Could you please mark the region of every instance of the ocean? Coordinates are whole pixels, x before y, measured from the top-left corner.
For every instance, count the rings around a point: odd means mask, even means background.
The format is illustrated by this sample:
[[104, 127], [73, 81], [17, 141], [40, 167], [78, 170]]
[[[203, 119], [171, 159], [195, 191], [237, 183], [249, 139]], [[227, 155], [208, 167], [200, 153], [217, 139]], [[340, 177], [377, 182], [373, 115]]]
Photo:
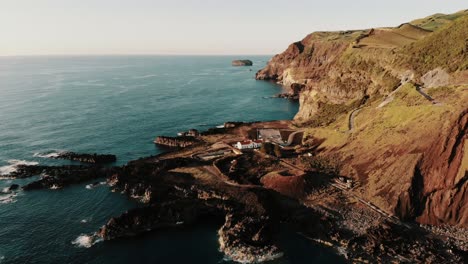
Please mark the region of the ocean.
[[[261, 121], [293, 118], [298, 109], [298, 102], [270, 97], [283, 90], [279, 85], [254, 79], [255, 72], [267, 63], [269, 56], [248, 56], [254, 63], [254, 67], [231, 67], [231, 61], [240, 57], [222, 56], [40, 56], [36, 57], [0, 57], [0, 174], [8, 173], [19, 164], [69, 164], [73, 162], [51, 160], [46, 157], [60, 151], [70, 151], [86, 153], [108, 153], [118, 155], [117, 166], [137, 158], [164, 152], [152, 142], [157, 135], [175, 136], [177, 132], [194, 128], [202, 130], [222, 124], [226, 121]], [[92, 188], [86, 183], [60, 189], [0, 194], [0, 263], [230, 263], [219, 250], [217, 235], [218, 223], [206, 223], [191, 229], [157, 231], [133, 238], [90, 244], [86, 236], [98, 230], [110, 218], [139, 205], [121, 194], [112, 192], [103, 184]], [[320, 248], [299, 237], [287, 235], [284, 241], [285, 257], [271, 263], [300, 263], [327, 262], [340, 263], [340, 259], [328, 249]], [[14, 183], [24, 184], [34, 179], [15, 180], [0, 179], [0, 191]]]

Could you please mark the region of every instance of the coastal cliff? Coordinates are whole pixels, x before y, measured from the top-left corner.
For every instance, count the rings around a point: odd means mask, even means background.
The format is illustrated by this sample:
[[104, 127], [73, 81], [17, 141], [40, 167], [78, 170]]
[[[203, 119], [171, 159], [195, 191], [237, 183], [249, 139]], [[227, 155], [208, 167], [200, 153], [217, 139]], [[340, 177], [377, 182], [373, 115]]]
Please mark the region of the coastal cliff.
[[305, 145], [315, 146], [314, 155], [335, 160], [341, 174], [360, 182], [357, 190], [364, 197], [388, 212], [406, 220], [414, 220], [424, 224], [468, 227], [468, 152], [466, 143], [468, 111], [468, 39], [468, 10], [448, 15], [436, 15], [414, 21], [392, 28], [381, 28], [335, 32], [315, 32], [290, 45], [284, 52], [273, 57], [266, 66], [255, 75], [258, 80], [274, 80], [292, 91], [299, 87], [300, 109], [294, 119], [296, 124], [306, 130]]

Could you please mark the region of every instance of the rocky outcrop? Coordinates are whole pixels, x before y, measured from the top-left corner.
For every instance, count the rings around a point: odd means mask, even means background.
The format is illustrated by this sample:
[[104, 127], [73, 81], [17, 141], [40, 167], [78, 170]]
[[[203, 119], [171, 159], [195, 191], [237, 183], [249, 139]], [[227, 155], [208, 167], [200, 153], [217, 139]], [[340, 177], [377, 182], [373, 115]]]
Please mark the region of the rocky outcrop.
[[56, 189], [71, 185], [89, 181], [95, 179], [107, 177], [113, 173], [114, 168], [105, 168], [94, 166], [74, 166], [68, 165], [66, 166], [22, 166], [19, 171], [21, 173], [20, 177], [28, 177], [38, 175], [42, 175], [41, 179], [32, 182], [21, 187], [26, 191], [41, 189]]
[[15, 190], [19, 189], [20, 186], [17, 184], [13, 184], [7, 189], [11, 192], [12, 191], [17, 191]]
[[428, 72], [421, 77], [421, 81], [423, 84], [424, 88], [429, 88], [445, 86], [450, 84], [450, 75], [444, 70], [440, 68], [438, 68]]
[[116, 162], [117, 158], [115, 155], [107, 154], [84, 154], [72, 152], [64, 152], [54, 156], [53, 157], [53, 158], [58, 159], [63, 159], [82, 162], [85, 163], [100, 164]]
[[71, 152], [62, 152], [52, 156], [53, 155], [49, 156], [54, 159], [63, 159], [82, 162], [85, 163], [100, 164], [116, 162], [118, 158], [114, 155], [108, 154], [90, 154]]
[[244, 122], [232, 121], [230, 122], [225, 122], [223, 125], [224, 128], [234, 128], [239, 126], [243, 124], [244, 124]]
[[250, 60], [233, 60], [232, 62], [232, 66], [252, 66], [253, 64], [254, 63]]
[[187, 147], [195, 144], [199, 142], [196, 138], [189, 136], [170, 137], [162, 136], [158, 136], [155, 140], [154, 142], [155, 144], [167, 146], [172, 147]]
[[305, 87], [305, 85], [304, 84], [292, 83], [290, 87], [289, 92], [285, 93], [281, 93], [274, 96], [274, 97], [279, 98], [281, 98], [293, 100], [299, 100], [299, 98], [300, 94]]
[[164, 202], [159, 204], [153, 204], [149, 206], [140, 208], [136, 208], [128, 211], [118, 217], [113, 217], [98, 231], [98, 235], [105, 240], [111, 240], [117, 238], [136, 236], [149, 230], [155, 230], [163, 228], [173, 228], [187, 226], [195, 223], [203, 214], [207, 214], [209, 208], [196, 201], [187, 199], [182, 199], [180, 200]]
[[[206, 186], [192, 185], [190, 178], [180, 179], [175, 183], [173, 177], [170, 184], [168, 180], [169, 174], [161, 170], [161, 176], [151, 179], [156, 187], [166, 186], [165, 191], [158, 190], [150, 205], [146, 207], [131, 210], [118, 217], [110, 219], [108, 223], [97, 233], [106, 240], [122, 237], [134, 236], [140, 233], [163, 228], [174, 228], [191, 225], [205, 218], [215, 218], [224, 219], [224, 224], [219, 231], [221, 250], [233, 260], [242, 262], [267, 259], [280, 253], [278, 248], [274, 246], [273, 240], [274, 231], [273, 224], [277, 222], [276, 217], [277, 213], [268, 209], [274, 201], [263, 190], [240, 190], [236, 188], [227, 186], [215, 189]], [[124, 179], [130, 180], [132, 178], [121, 177], [118, 181], [121, 186], [136, 186], [134, 182], [126, 183]], [[145, 182], [140, 179], [139, 183]]]

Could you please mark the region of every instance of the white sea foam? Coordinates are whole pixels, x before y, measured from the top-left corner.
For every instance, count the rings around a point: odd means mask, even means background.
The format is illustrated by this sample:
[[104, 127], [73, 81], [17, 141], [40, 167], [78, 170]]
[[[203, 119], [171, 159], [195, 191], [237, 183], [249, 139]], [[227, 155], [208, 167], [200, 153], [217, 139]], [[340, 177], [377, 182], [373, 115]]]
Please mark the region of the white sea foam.
[[49, 188], [52, 190], [56, 190], [61, 188], [61, 187], [55, 184], [54, 184]]
[[64, 152], [53, 152], [49, 153], [34, 153], [33, 155], [34, 157], [47, 158], [55, 158], [59, 156], [59, 155], [63, 153]]
[[16, 198], [17, 194], [18, 193], [9, 193], [11, 194], [1, 195], [0, 196], [0, 204], [6, 204], [16, 202], [15, 196]]
[[22, 160], [18, 160], [14, 159], [12, 160], [8, 160], [9, 165], [7, 165], [0, 167], [0, 176], [6, 176], [16, 171], [18, 166], [21, 165], [36, 165], [39, 163], [35, 162], [28, 161]]
[[78, 247], [86, 248], [90, 248], [91, 247], [95, 244], [102, 241], [102, 238], [97, 237], [95, 234], [92, 235], [82, 234], [75, 239], [75, 240], [71, 242], [72, 244]]
[[278, 259], [284, 256], [284, 253], [280, 252], [281, 253], [261, 255], [254, 257], [253, 256], [254, 260], [252, 262], [252, 258], [235, 256], [231, 257], [226, 255], [223, 256], [223, 262], [236, 262], [244, 264], [253, 263], [259, 263], [272, 261], [276, 259]]
[[87, 223], [91, 221], [93, 219], [90, 217], [88, 218], [82, 219], [80, 222], [84, 224], [85, 223]]
[[104, 185], [105, 185], [108, 183], [104, 181], [102, 182], [100, 182], [96, 184], [92, 183], [94, 184], [88, 184], [84, 187], [87, 189], [92, 189], [99, 186]]
[[1, 192], [4, 193], [9, 193], [10, 191], [9, 192], [9, 187], [4, 187]]

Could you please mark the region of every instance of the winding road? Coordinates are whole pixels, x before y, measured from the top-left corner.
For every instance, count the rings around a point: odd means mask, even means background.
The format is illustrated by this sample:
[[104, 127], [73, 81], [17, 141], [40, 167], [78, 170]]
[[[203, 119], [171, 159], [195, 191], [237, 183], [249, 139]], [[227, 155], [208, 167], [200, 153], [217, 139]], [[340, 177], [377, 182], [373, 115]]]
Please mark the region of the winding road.
[[354, 119], [358, 113], [363, 107], [359, 107], [352, 110], [350, 116], [349, 114], [348, 127], [348, 133], [352, 133], [354, 131], [355, 125]]
[[297, 131], [296, 131], [290, 134], [288, 138], [287, 144], [285, 145], [289, 146], [293, 143], [295, 135], [299, 133], [303, 133], [305, 131], [303, 130], [299, 130]]

